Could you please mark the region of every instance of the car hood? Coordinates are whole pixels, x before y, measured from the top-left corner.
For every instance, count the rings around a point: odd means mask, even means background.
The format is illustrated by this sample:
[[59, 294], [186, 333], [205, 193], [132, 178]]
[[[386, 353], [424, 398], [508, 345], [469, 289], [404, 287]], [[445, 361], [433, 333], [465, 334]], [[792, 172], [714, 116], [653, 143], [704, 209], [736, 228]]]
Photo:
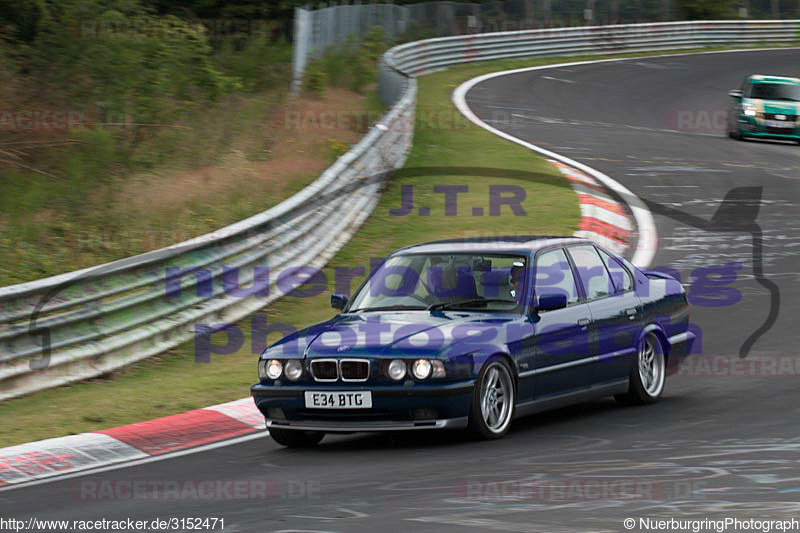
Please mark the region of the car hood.
[[328, 321], [299, 331], [280, 340], [265, 351], [265, 357], [326, 357], [389, 356], [396, 354], [433, 356], [460, 350], [466, 353], [471, 346], [479, 344], [495, 346], [505, 342], [506, 333], [504, 325], [520, 317], [515, 315], [466, 312], [435, 311], [431, 312], [405, 312], [342, 314]]

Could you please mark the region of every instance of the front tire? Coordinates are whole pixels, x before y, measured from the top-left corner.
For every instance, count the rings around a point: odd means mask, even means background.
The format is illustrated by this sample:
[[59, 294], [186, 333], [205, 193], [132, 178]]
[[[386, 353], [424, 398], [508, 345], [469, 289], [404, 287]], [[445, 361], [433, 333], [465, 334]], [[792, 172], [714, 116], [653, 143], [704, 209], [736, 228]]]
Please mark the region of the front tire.
[[666, 374], [666, 358], [662, 344], [656, 335], [650, 331], [642, 340], [629, 379], [629, 391], [625, 394], [615, 396], [615, 400], [624, 405], [639, 405], [653, 403], [659, 400], [663, 392]]
[[515, 394], [514, 381], [510, 368], [504, 359], [499, 359], [491, 362], [483, 368], [477, 381], [473, 397], [469, 421], [470, 430], [476, 437], [485, 440], [501, 438], [508, 432], [514, 412], [515, 404]]
[[290, 448], [309, 447], [317, 445], [324, 437], [325, 433], [321, 432], [285, 429], [279, 428], [270, 428], [269, 433], [273, 440], [279, 444]]

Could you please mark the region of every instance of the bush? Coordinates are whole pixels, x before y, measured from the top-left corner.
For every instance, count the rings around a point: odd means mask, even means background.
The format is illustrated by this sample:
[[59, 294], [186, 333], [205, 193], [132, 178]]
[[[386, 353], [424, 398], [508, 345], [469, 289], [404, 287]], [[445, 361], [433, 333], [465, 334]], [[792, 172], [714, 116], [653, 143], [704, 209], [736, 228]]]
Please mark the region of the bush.
[[680, 11], [685, 18], [689, 20], [703, 19], [708, 20], [719, 20], [733, 18], [737, 18], [736, 13], [739, 3], [737, 0], [679, 0], [678, 5]]
[[292, 52], [291, 44], [283, 40], [271, 42], [265, 39], [254, 38], [240, 43], [227, 41], [222, 44], [213, 57], [213, 61], [216, 68], [225, 74], [240, 81], [243, 89], [248, 92], [254, 92], [270, 88], [288, 88], [291, 80]]
[[377, 80], [377, 60], [389, 46], [382, 26], [376, 26], [369, 31], [360, 46], [352, 39], [342, 46], [329, 49], [319, 58], [310, 63], [306, 71], [304, 87], [307, 92], [318, 94], [327, 86], [340, 87], [345, 87], [362, 94], [366, 91], [368, 86]]
[[366, 55], [368, 60], [373, 61], [377, 61], [380, 57], [388, 48], [388, 41], [382, 26], [373, 26], [365, 37], [362, 46], [363, 51]]
[[321, 95], [327, 87], [328, 83], [328, 77], [326, 71], [322, 62], [318, 60], [314, 60], [309, 63], [305, 73], [304, 86], [304, 90], [309, 93], [315, 95]]

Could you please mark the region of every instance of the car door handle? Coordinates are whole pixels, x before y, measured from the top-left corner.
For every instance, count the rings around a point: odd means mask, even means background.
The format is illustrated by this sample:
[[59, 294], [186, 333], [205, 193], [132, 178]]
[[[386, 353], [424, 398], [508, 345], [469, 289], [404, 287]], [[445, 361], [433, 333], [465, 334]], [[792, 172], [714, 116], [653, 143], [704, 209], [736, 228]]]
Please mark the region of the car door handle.
[[588, 326], [590, 324], [590, 320], [587, 318], [582, 318], [577, 320], [577, 325], [578, 325], [584, 328]]
[[634, 320], [636, 317], [637, 313], [637, 309], [634, 307], [630, 308], [627, 308], [625, 311], [626, 315], [628, 316], [630, 320]]

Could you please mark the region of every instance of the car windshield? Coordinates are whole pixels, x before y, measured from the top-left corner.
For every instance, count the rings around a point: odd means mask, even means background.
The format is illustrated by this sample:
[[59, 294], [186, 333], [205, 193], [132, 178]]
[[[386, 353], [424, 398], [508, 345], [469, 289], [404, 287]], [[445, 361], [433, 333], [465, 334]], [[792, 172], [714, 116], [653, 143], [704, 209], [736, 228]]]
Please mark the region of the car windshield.
[[757, 83], [752, 86], [750, 97], [758, 99], [796, 101], [800, 101], [800, 86], [778, 83]]
[[449, 254], [409, 254], [390, 257], [369, 279], [352, 299], [347, 312], [390, 310], [476, 310], [496, 312], [517, 312], [521, 307], [522, 293], [527, 262], [525, 256], [518, 255], [453, 253]]

